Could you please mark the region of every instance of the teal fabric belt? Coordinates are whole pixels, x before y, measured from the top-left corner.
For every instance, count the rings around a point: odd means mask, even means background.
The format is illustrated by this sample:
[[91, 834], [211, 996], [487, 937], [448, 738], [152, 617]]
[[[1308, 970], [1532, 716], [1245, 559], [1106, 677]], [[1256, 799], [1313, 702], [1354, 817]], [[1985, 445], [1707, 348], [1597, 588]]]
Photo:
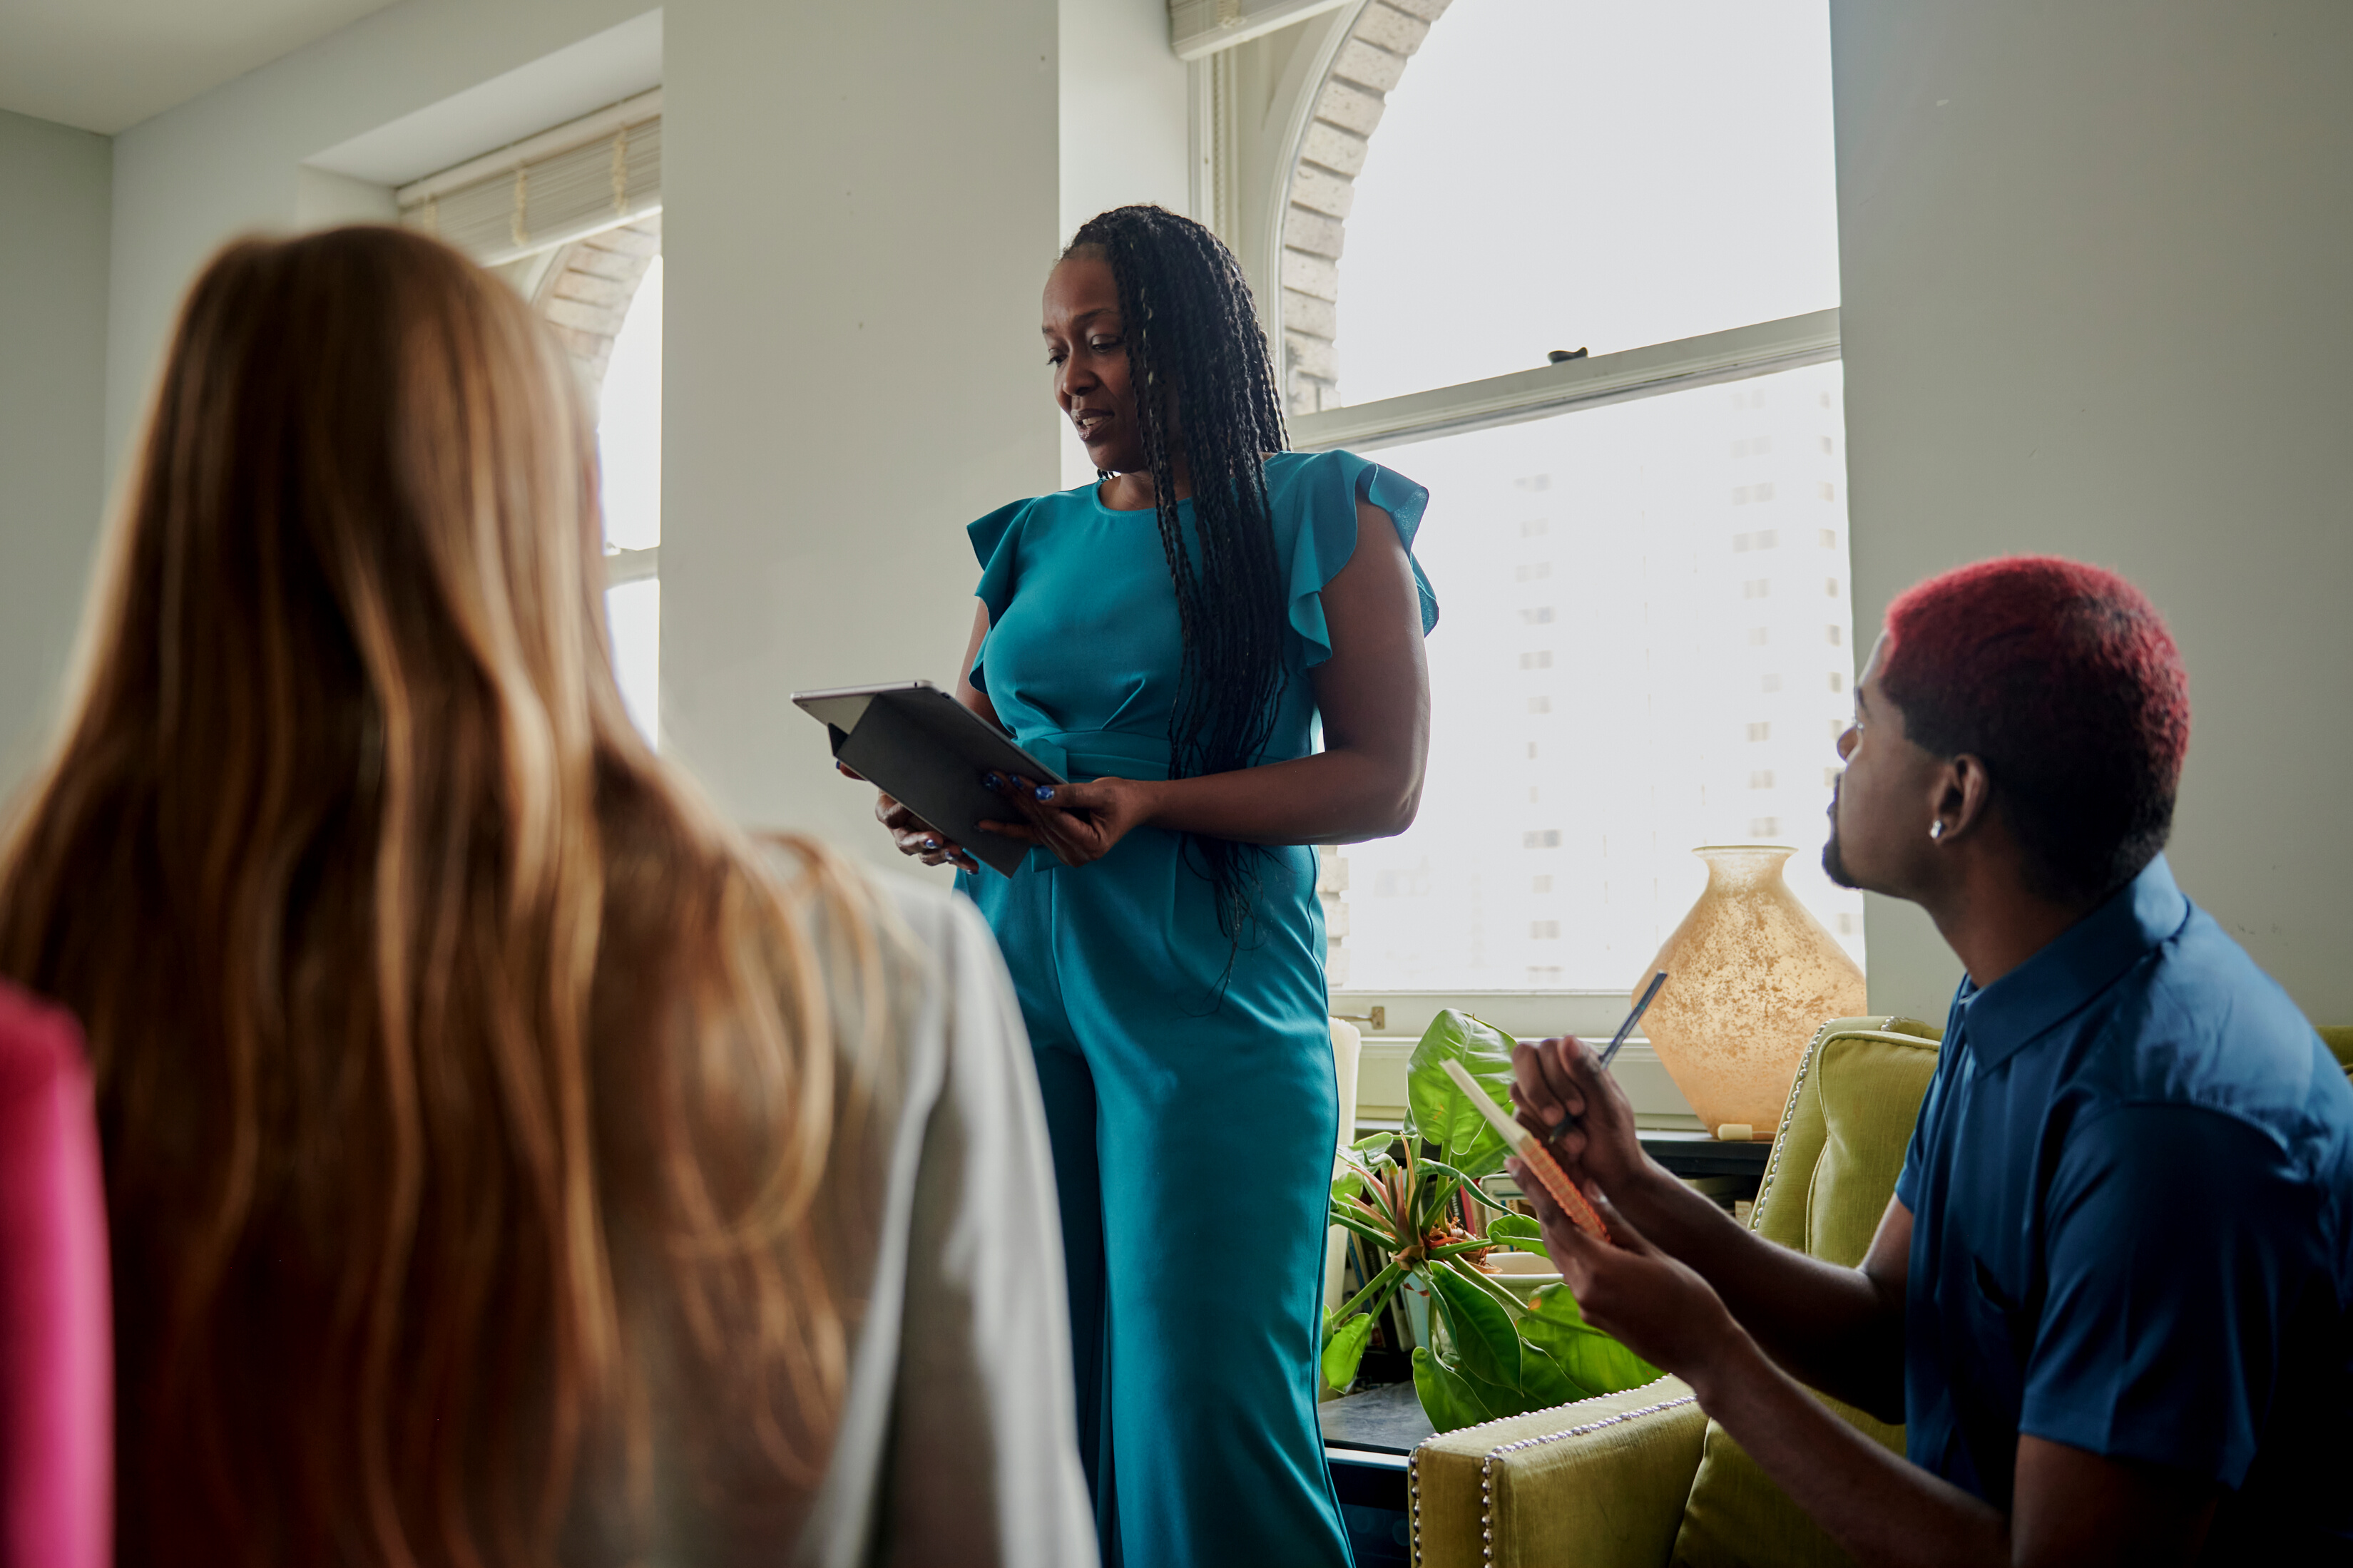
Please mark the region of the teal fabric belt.
[[1165, 781], [1169, 775], [1169, 745], [1166, 735], [1114, 731], [1071, 731], [1016, 738], [1022, 748], [1065, 778], [1077, 782], [1103, 776]]
[[[1166, 736], [1116, 731], [1072, 731], [1050, 732], [1034, 737], [1016, 737], [1023, 749], [1069, 781], [1084, 782], [1105, 776], [1160, 781], [1169, 777], [1169, 747]], [[1033, 872], [1051, 871], [1062, 864], [1051, 850], [1040, 846], [1031, 850], [1029, 864]]]

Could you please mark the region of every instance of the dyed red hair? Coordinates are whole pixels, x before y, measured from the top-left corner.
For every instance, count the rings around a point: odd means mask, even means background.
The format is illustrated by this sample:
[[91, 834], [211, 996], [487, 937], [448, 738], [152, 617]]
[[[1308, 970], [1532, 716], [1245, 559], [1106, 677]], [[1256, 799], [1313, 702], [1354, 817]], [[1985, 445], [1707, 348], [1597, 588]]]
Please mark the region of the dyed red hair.
[[2186, 672], [2162, 618], [2142, 593], [2113, 572], [2054, 557], [2008, 557], [1961, 567], [1915, 585], [1889, 606], [1881, 657], [1881, 687], [1904, 713], [1908, 738], [1937, 756], [1975, 755], [1986, 763], [1999, 809], [2026, 850], [2045, 895], [2071, 899], [2103, 897], [2137, 874], [2166, 843], [2190, 726]]

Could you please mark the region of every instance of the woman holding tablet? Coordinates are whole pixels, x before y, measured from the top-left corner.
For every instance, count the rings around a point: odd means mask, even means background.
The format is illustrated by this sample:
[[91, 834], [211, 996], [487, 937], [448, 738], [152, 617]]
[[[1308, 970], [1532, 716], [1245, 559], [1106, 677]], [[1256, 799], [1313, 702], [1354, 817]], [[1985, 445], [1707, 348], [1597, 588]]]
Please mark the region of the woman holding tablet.
[[1008, 505], [969, 527], [984, 574], [959, 698], [1073, 784], [1001, 779], [1006, 832], [1038, 847], [1012, 878], [979, 867], [885, 796], [878, 809], [905, 853], [964, 868], [959, 881], [991, 921], [1014, 975], [1048, 1107], [1070, 1280], [1082, 1438], [1107, 1563], [1344, 1564], [1349, 1559], [1314, 1421], [1321, 1266], [1336, 1110], [1314, 846], [1389, 837], [1414, 818], [1427, 749], [1428, 690], [1421, 639], [1436, 620], [1435, 599], [1408, 552], [1428, 495], [1402, 477], [1346, 453], [1287, 453], [1266, 344], [1238, 264], [1202, 226], [1154, 206], [1109, 211], [1082, 226], [1047, 281], [1042, 327], [1057, 398], [1101, 470], [1099, 483]]

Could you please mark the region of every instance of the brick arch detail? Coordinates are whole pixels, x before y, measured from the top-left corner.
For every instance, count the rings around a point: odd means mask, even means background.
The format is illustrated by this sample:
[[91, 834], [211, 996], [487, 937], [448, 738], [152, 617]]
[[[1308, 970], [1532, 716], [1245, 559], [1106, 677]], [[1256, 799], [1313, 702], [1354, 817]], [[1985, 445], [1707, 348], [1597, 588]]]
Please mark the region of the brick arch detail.
[[528, 292], [533, 308], [554, 325], [579, 372], [583, 386], [594, 396], [600, 388], [613, 346], [638, 288], [661, 247], [661, 219], [659, 212], [558, 247]]
[[1280, 256], [1285, 395], [1290, 412], [1303, 414], [1340, 405], [1336, 338], [1339, 268], [1355, 180], [1363, 170], [1369, 140], [1406, 66], [1453, 0], [1369, 0], [1355, 19], [1321, 85], [1288, 178]]

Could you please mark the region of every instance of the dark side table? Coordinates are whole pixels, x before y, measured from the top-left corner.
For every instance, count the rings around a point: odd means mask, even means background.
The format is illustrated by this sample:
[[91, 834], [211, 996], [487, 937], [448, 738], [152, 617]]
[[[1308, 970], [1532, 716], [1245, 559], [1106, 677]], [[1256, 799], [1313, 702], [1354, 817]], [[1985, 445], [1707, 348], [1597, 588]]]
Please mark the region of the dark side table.
[[1410, 1560], [1410, 1535], [1407, 1483], [1408, 1464], [1413, 1449], [1435, 1432], [1409, 1381], [1377, 1385], [1317, 1406], [1326, 1457], [1357, 1568], [1403, 1568]]
[[1720, 1175], [1747, 1176], [1760, 1180], [1768, 1163], [1772, 1147], [1769, 1134], [1747, 1142], [1724, 1142], [1705, 1131], [1643, 1130], [1638, 1136], [1643, 1150], [1672, 1173], [1684, 1177]]

